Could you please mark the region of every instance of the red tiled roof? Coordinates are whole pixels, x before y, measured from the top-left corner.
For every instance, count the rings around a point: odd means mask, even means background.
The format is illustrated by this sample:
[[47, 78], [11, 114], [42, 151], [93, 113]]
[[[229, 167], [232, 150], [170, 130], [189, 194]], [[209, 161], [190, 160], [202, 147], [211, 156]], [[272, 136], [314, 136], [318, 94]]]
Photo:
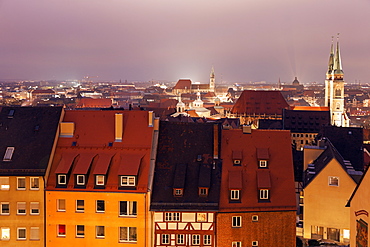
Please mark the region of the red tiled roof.
[[93, 159], [95, 155], [94, 153], [82, 153], [84, 154], [80, 154], [80, 156], [77, 162], [76, 163], [73, 171], [72, 174], [87, 174], [88, 169], [89, 169]]
[[267, 148], [257, 148], [257, 158], [260, 160], [268, 160], [269, 158], [269, 153]]
[[77, 105], [77, 107], [94, 108], [107, 108], [112, 106], [112, 100], [108, 98], [100, 99], [84, 98], [83, 97]]
[[121, 160], [117, 175], [137, 175], [140, 166], [141, 160], [144, 155], [142, 154], [136, 155], [132, 154], [130, 155], [125, 154], [121, 155]]
[[[230, 130], [222, 130], [221, 157], [223, 157], [222, 168], [221, 188], [219, 209], [221, 212], [240, 211], [277, 211], [281, 210], [292, 211], [296, 211], [295, 198], [295, 193], [294, 174], [291, 145], [290, 131], [282, 130], [252, 130], [252, 134], [243, 134], [242, 129], [232, 129]], [[229, 199], [230, 195], [229, 189], [230, 181], [235, 181], [237, 176], [242, 177], [242, 187], [240, 191], [241, 199], [239, 203], [230, 203]], [[259, 168], [257, 149], [268, 149], [269, 157], [267, 168]], [[259, 196], [259, 187], [269, 189], [269, 202], [261, 202], [258, 200]], [[240, 166], [235, 166], [233, 162], [233, 150], [239, 150], [243, 152], [242, 163]], [[241, 175], [236, 175], [238, 171]]]
[[232, 159], [235, 160], [242, 160], [242, 151], [238, 150], [233, 150], [232, 153]]
[[56, 170], [55, 171], [56, 174], [62, 173], [68, 173], [73, 162], [77, 155], [77, 153], [64, 153], [60, 161]]
[[242, 175], [241, 171], [229, 171], [228, 174], [228, 178], [229, 184], [228, 188], [231, 189], [242, 189]]
[[93, 169], [93, 174], [95, 175], [99, 174], [102, 175], [106, 175], [110, 162], [111, 164], [112, 154], [108, 154], [102, 153], [103, 154], [99, 154], [97, 158], [97, 162], [94, 171]]
[[41, 90], [43, 89], [37, 89], [35, 90], [34, 91], [33, 89], [32, 94], [56, 94], [54, 93], [56, 92], [51, 89]]
[[292, 110], [310, 111], [328, 111], [330, 110], [329, 107], [319, 107], [303, 106], [292, 106]]
[[280, 91], [262, 91], [244, 90], [241, 95], [231, 110], [232, 114], [260, 114], [275, 115], [273, 114], [282, 115], [282, 109], [286, 109], [290, 107], [282, 95]]
[[177, 83], [173, 89], [183, 89], [188, 88], [186, 89], [191, 89], [191, 85], [192, 83], [190, 79], [179, 79]]

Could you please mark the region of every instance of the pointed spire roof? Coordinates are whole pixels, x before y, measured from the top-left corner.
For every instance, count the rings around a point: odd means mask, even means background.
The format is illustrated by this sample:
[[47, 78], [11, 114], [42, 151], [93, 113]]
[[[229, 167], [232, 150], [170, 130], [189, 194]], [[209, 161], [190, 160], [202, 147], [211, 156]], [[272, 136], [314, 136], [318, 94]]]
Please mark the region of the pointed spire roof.
[[214, 68], [212, 65], [211, 74], [210, 72], [210, 77], [213, 78], [215, 77]]
[[327, 74], [331, 74], [333, 72], [334, 68], [334, 49], [333, 40], [334, 36], [332, 36], [332, 40], [330, 54], [329, 58], [328, 69]]
[[337, 40], [336, 51], [334, 61], [334, 74], [343, 74], [342, 66], [341, 61], [340, 51], [339, 44], [339, 32], [338, 35]]

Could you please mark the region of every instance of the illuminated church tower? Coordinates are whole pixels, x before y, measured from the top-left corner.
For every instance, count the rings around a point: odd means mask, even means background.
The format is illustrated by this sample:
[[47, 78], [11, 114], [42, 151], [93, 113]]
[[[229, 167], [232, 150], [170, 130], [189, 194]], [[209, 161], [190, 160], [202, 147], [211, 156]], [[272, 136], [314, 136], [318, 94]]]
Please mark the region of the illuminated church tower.
[[210, 81], [209, 88], [209, 92], [215, 92], [215, 76], [214, 69], [213, 66], [210, 74]]
[[332, 41], [327, 74], [326, 72], [325, 89], [325, 106], [329, 107], [331, 116], [331, 124], [335, 126], [349, 127], [349, 119], [345, 111], [344, 104], [344, 79], [343, 81], [344, 74], [342, 68], [340, 53], [339, 42], [337, 39], [336, 52], [334, 53], [333, 41]]

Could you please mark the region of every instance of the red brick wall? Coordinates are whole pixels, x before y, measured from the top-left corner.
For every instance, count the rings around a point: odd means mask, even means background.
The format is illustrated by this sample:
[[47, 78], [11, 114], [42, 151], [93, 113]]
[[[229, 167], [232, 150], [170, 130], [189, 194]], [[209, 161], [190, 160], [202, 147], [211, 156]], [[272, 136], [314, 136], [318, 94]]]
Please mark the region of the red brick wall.
[[[242, 241], [242, 247], [248, 247], [252, 246], [252, 241], [258, 241], [258, 246], [269, 247], [267, 246], [282, 247], [294, 247], [296, 243], [295, 237], [296, 235], [296, 229], [295, 225], [296, 219], [296, 212], [245, 212], [241, 213], [234, 212], [230, 213], [218, 213], [216, 224], [217, 247], [231, 247], [232, 241]], [[232, 228], [232, 216], [242, 216], [242, 226], [239, 228]], [[253, 214], [258, 216], [258, 221], [253, 223], [252, 219]]]

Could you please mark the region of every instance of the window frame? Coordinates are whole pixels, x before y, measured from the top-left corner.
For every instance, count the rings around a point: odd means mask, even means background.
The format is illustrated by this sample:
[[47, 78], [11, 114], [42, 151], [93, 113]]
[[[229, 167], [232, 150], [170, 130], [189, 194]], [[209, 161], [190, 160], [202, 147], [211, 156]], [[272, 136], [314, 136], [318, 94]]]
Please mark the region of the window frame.
[[[99, 239], [104, 239], [105, 237], [105, 226], [96, 226], [95, 229], [96, 230], [95, 233], [95, 237]], [[102, 230], [103, 235], [98, 235], [99, 229], [103, 229]]]
[[183, 245], [185, 244], [185, 235], [183, 234], [176, 234], [176, 244]]
[[270, 193], [269, 191], [271, 190], [267, 189], [259, 189], [259, 199], [262, 200], [269, 200], [270, 198]]
[[170, 234], [162, 234], [161, 237], [161, 243], [164, 244], [169, 244], [170, 242]]
[[[25, 202], [17, 202], [17, 215], [26, 215], [27, 213], [27, 203]], [[24, 211], [25, 212], [20, 212], [20, 210], [24, 210]], [[24, 209], [23, 208], [21, 205], [24, 205]]]
[[[339, 187], [339, 177], [337, 176], [329, 176], [328, 179], [328, 185], [331, 186], [335, 187]], [[332, 182], [334, 181], [336, 180], [336, 182]]]
[[[85, 225], [76, 225], [76, 238], [84, 238], [85, 236]], [[77, 228], [82, 227], [82, 234], [79, 234], [80, 231], [81, 233], [81, 228], [80, 230]]]
[[258, 241], [252, 241], [252, 247], [258, 247]]
[[[81, 174], [77, 174], [79, 175], [76, 175], [76, 185], [83, 186], [85, 185], [85, 175]], [[80, 178], [82, 178], [82, 182], [79, 181]]]
[[240, 190], [230, 190], [230, 200], [235, 201], [240, 200]]
[[[124, 175], [120, 176], [120, 186], [123, 187], [135, 187], [136, 185], [136, 176], [131, 176]], [[128, 181], [125, 183], [123, 183], [123, 180], [124, 178]], [[133, 179], [133, 183], [131, 183], [132, 181]]]
[[0, 190], [10, 190], [10, 184], [9, 177], [0, 177]]
[[[38, 177], [30, 177], [30, 190], [40, 190], [40, 178]], [[37, 182], [37, 187], [34, 187], [33, 185], [36, 180]]]
[[[105, 200], [96, 200], [96, 213], [105, 213]], [[103, 208], [102, 206], [103, 209], [102, 210], [98, 208], [100, 207], [98, 205], [99, 203], [103, 203]]]
[[[119, 216], [122, 217], [137, 217], [137, 201], [119, 201]], [[121, 209], [121, 203], [126, 203], [126, 213], [125, 215], [124, 210]]]
[[[65, 212], [66, 210], [66, 199], [57, 199], [57, 211], [60, 212]], [[61, 201], [64, 201], [64, 207], [62, 208], [60, 207], [61, 203]]]
[[234, 228], [238, 228], [242, 227], [242, 216], [232, 216], [232, 227]]
[[174, 192], [174, 196], [179, 197], [183, 196], [183, 189], [181, 188], [175, 188], [173, 190]]
[[[130, 243], [136, 243], [137, 241], [137, 227], [119, 227], [119, 242]], [[127, 237], [125, 240], [121, 234], [121, 229], [124, 229], [122, 228], [126, 228], [126, 231]], [[130, 237], [131, 233], [134, 229], [135, 233], [135, 238], [132, 240]]]
[[180, 212], [165, 212], [164, 215], [164, 221], [167, 222], [177, 222], [181, 221], [181, 216]]
[[[57, 236], [60, 237], [66, 237], [66, 225], [64, 224], [58, 224], [57, 227]], [[64, 232], [62, 231], [61, 230], [62, 226], [64, 226]]]
[[[76, 212], [81, 213], [82, 211], [83, 213], [85, 209], [85, 205], [84, 200], [76, 200]], [[78, 204], [78, 203], [78, 202], [82, 202], [82, 208], [83, 209], [78, 208], [81, 207], [81, 205]]]
[[[30, 215], [40, 215], [40, 203], [38, 202], [30, 202]], [[35, 209], [37, 209], [37, 213], [33, 213], [35, 212], [31, 211]], [[37, 205], [37, 207], [31, 206], [33, 205]]]
[[200, 188], [199, 189], [199, 196], [208, 196], [208, 188], [202, 187]]
[[[17, 177], [17, 190], [26, 190], [26, 177]], [[22, 183], [24, 183], [24, 187], [20, 187], [20, 182], [21, 180], [25, 181]]]
[[203, 245], [211, 245], [212, 243], [212, 235], [204, 235], [203, 238]]
[[259, 168], [267, 168], [268, 166], [268, 160], [259, 160]]
[[[58, 185], [66, 185], [67, 183], [67, 175], [65, 174], [58, 174], [57, 177]], [[61, 178], [64, 178], [64, 182], [60, 181], [63, 179]]]
[[192, 234], [192, 245], [200, 245], [200, 234]]
[[15, 147], [7, 147], [7, 148], [4, 154], [3, 161], [11, 161], [15, 150]]
[[[10, 215], [10, 202], [0, 202], [0, 215]], [[6, 213], [2, 212], [4, 211], [3, 205], [8, 205], [8, 212]]]
[[[0, 238], [1, 238], [0, 240], [5, 241], [9, 241], [11, 236], [10, 227], [0, 227], [0, 234], [1, 234]], [[2, 237], [6, 234], [4, 234], [5, 232], [5, 231], [6, 229], [8, 234], [7, 238]]]
[[[17, 227], [17, 240], [27, 240], [27, 228], [25, 227]], [[20, 237], [20, 230], [24, 230], [24, 237]]]
[[[105, 186], [105, 175], [95, 175], [95, 185], [98, 186]], [[101, 182], [102, 180], [102, 184]]]
[[[30, 227], [30, 240], [40, 240], [40, 236], [39, 227]], [[37, 238], [35, 237], [34, 239], [34, 234], [37, 234]]]
[[232, 247], [242, 247], [242, 242], [240, 241], [232, 241]]

